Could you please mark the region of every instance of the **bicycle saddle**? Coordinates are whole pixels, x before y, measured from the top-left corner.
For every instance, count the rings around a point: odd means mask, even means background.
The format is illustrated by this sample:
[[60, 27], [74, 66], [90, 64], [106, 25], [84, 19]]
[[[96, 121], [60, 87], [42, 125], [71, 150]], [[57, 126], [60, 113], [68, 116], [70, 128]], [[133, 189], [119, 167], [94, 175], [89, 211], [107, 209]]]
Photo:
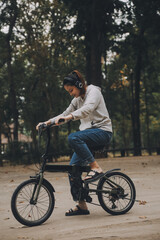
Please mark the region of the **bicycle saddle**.
[[106, 150], [107, 146], [108, 145], [101, 145], [97, 146], [93, 146], [91, 147], [89, 146], [90, 151], [96, 152], [97, 151], [102, 151], [102, 152]]

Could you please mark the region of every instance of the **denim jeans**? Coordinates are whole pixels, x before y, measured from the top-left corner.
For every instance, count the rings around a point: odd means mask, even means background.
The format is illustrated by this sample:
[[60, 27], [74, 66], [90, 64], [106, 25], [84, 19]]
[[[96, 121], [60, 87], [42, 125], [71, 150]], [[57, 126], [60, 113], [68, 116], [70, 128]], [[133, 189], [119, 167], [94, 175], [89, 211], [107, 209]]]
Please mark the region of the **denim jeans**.
[[112, 136], [112, 132], [108, 132], [98, 128], [92, 129], [87, 129], [82, 131], [74, 132], [76, 133], [71, 133], [68, 138], [69, 144], [74, 151], [74, 153], [71, 159], [70, 164], [71, 165], [86, 165], [94, 161], [96, 161], [95, 160], [90, 150], [88, 149], [92, 148], [108, 144], [110, 141]]

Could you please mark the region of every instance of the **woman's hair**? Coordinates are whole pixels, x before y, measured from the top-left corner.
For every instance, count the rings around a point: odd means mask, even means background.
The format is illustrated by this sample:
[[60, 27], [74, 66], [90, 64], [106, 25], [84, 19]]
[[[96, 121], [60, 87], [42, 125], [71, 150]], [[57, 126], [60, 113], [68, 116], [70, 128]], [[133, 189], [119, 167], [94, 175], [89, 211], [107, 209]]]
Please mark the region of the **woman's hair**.
[[80, 95], [81, 95], [85, 94], [86, 90], [86, 86], [85, 81], [83, 77], [79, 71], [77, 70], [75, 70], [71, 72], [68, 76], [64, 78], [63, 85], [64, 87], [65, 85], [72, 86], [76, 86], [80, 91]]

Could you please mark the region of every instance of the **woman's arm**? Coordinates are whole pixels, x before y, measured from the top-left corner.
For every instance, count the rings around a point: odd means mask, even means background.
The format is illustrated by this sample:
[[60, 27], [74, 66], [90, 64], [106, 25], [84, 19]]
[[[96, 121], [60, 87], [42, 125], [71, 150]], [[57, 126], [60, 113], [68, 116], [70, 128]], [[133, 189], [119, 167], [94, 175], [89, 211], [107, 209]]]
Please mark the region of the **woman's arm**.
[[73, 119], [73, 115], [72, 117], [71, 113], [76, 110], [76, 99], [73, 99], [70, 104], [68, 108], [61, 114], [44, 122], [37, 123], [39, 124], [36, 127], [37, 131], [38, 129], [38, 127], [43, 123], [45, 123], [47, 125], [52, 125], [50, 124], [55, 123], [57, 125], [59, 125], [63, 123], [58, 123], [58, 122], [60, 118], [64, 118], [65, 120], [65, 122], [70, 120]]
[[72, 118], [73, 120], [73, 116], [70, 114], [76, 110], [76, 99], [73, 99], [70, 104], [68, 108], [61, 114], [55, 117], [50, 119], [47, 121], [46, 120], [46, 124], [50, 125], [50, 124], [54, 123], [52, 122], [58, 123], [58, 120], [61, 118], [63, 118], [67, 121], [71, 120]]
[[72, 113], [74, 120], [77, 120], [85, 118], [92, 112], [96, 109], [100, 102], [103, 97], [99, 89], [95, 88], [91, 91], [90, 91], [87, 97], [83, 106], [82, 107], [78, 109], [73, 112]]

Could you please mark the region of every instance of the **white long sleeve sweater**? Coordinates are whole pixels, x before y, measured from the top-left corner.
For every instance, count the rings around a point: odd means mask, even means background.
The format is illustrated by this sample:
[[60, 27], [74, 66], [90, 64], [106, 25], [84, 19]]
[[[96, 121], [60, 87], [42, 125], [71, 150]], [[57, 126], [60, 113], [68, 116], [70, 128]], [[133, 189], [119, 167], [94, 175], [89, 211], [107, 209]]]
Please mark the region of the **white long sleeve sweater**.
[[[72, 100], [68, 108], [60, 115], [58, 116], [66, 116], [72, 113], [74, 120], [80, 120], [81, 123], [79, 129], [83, 130], [91, 128], [98, 128], [102, 129], [106, 131], [112, 132], [112, 125], [111, 120], [109, 117], [108, 111], [105, 104], [103, 96], [99, 87], [92, 85], [88, 85], [87, 88], [84, 98], [81, 97], [75, 98]], [[56, 117], [50, 119], [52, 124]]]

